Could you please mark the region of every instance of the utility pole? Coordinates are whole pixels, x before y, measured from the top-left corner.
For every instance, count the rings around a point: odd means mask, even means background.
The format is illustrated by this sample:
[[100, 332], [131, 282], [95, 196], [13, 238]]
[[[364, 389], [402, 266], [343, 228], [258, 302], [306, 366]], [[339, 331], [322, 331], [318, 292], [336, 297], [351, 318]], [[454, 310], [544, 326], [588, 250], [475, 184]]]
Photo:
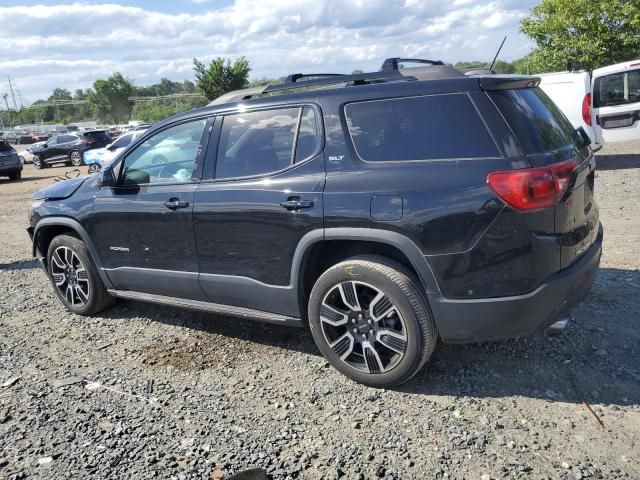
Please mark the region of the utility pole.
[[8, 75], [7, 79], [8, 78], [9, 87], [11, 92], [12, 97], [14, 106], [14, 110], [17, 111], [17, 105], [13, 88], [10, 77]]

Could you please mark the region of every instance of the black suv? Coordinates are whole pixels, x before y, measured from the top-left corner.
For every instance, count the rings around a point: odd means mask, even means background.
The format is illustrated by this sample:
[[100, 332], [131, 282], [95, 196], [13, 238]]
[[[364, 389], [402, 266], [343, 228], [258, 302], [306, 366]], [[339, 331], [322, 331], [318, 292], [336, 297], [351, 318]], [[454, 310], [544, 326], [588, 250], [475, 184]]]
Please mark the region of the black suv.
[[116, 297], [308, 327], [319, 349], [334, 367], [352, 379], [373, 386], [394, 386], [410, 379], [426, 362], [438, 342], [468, 342], [526, 335], [549, 326], [563, 327], [568, 311], [588, 294], [598, 268], [603, 235], [593, 194], [595, 162], [585, 134], [576, 130], [538, 87], [538, 78], [499, 75], [469, 76], [440, 63], [397, 70], [397, 58], [379, 72], [351, 75], [291, 75], [285, 83], [229, 93], [205, 107], [169, 118], [144, 133], [108, 167], [91, 176], [58, 183], [35, 194], [29, 228], [34, 254], [41, 259], [59, 299], [72, 312], [89, 316], [109, 306]]
[[8, 176], [10, 180], [17, 180], [21, 178], [23, 166], [19, 156], [13, 147], [8, 142], [1, 138], [0, 139], [0, 176]]
[[96, 130], [76, 133], [67, 133], [50, 137], [45, 144], [33, 150], [33, 161], [34, 167], [40, 169], [52, 164], [63, 163], [75, 166], [79, 166], [83, 164], [83, 154], [86, 150], [106, 147], [112, 140], [108, 133], [104, 130]]

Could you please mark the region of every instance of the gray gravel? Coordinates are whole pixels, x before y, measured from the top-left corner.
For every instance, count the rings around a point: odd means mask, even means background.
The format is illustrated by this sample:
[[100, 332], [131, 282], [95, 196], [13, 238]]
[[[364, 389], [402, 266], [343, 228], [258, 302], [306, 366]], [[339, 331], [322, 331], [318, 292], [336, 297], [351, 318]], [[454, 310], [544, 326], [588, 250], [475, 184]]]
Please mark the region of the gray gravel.
[[20, 184], [0, 180], [0, 284], [0, 479], [128, 478], [210, 479], [215, 469], [229, 474], [249, 467], [264, 467], [272, 478], [521, 479], [640, 478], [640, 329], [640, 257], [640, 142], [602, 150], [596, 188], [606, 233], [602, 268], [589, 299], [573, 312], [573, 321], [564, 333], [473, 345], [441, 345], [421, 374], [398, 390], [377, 390], [354, 384], [330, 368], [303, 331], [124, 301], [97, 317], [88, 319], [69, 314], [56, 300], [44, 275], [30, 258], [30, 245], [24, 231], [29, 194], [64, 172], [65, 167], [38, 171], [27, 165]]

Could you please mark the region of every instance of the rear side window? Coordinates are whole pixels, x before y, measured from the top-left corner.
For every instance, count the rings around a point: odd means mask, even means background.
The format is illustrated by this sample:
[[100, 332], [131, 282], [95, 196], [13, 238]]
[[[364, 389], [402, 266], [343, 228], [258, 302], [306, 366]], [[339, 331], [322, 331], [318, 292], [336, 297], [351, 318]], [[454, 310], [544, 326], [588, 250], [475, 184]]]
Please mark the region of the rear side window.
[[358, 156], [366, 161], [399, 161], [497, 157], [499, 153], [490, 135], [473, 104], [466, 94], [447, 94], [418, 97], [401, 98], [353, 103], [346, 106], [345, 111], [350, 134]]
[[291, 107], [233, 114], [225, 116], [222, 124], [216, 166], [216, 178], [220, 179], [253, 176], [276, 172], [310, 156], [317, 149], [317, 128], [314, 110], [307, 107]]
[[594, 84], [594, 107], [612, 106], [640, 102], [640, 69], [617, 73], [596, 78]]
[[496, 90], [488, 93], [515, 134], [527, 154], [533, 154], [553, 151], [574, 143], [575, 138], [573, 126], [551, 99], [540, 88], [524, 88], [526, 89]]

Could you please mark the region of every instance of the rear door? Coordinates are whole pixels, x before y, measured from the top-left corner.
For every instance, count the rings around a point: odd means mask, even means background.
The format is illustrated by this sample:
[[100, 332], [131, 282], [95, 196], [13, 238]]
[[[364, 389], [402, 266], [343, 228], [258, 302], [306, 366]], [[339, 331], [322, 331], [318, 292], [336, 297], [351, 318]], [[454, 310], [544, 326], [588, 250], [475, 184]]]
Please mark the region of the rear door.
[[323, 195], [325, 172], [322, 144], [320, 110], [314, 106], [295, 105], [283, 107], [234, 113], [220, 117], [216, 132], [218, 147], [207, 152], [206, 181], [201, 182], [195, 197], [194, 218], [201, 287], [212, 302], [295, 316], [298, 308], [291, 271], [297, 244], [309, 232], [323, 227]]
[[568, 180], [568, 190], [554, 208], [555, 234], [560, 252], [560, 268], [564, 268], [585, 252], [597, 237], [599, 229], [599, 214], [594, 195], [595, 159], [589, 147], [585, 146], [569, 121], [545, 93], [540, 88], [523, 88], [519, 89], [500, 89], [488, 93], [516, 135], [528, 159], [534, 167], [542, 167], [566, 165], [569, 172]]
[[635, 61], [594, 70], [593, 75], [593, 112], [595, 119], [595, 127], [598, 143], [621, 142], [640, 139], [640, 61]]

